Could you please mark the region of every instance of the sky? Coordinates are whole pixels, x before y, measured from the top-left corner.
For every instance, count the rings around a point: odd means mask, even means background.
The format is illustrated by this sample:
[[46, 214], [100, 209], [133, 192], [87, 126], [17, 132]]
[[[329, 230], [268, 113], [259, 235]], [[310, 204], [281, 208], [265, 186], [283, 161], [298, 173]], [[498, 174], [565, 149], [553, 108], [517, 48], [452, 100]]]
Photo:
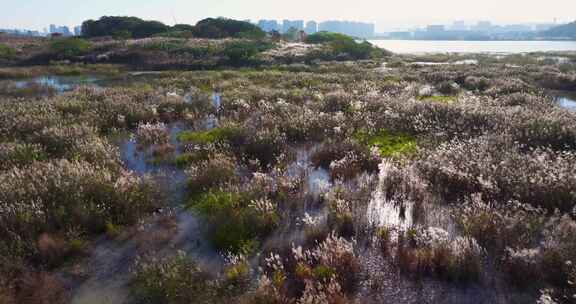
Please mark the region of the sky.
[[170, 24], [179, 23], [187, 23], [192, 24], [206, 17], [222, 17], [257, 20], [262, 19], [297, 19], [322, 21], [327, 20], [345, 20], [374, 22], [377, 26], [377, 31], [393, 30], [429, 24], [448, 24], [455, 20], [465, 20], [471, 23], [481, 20], [488, 20], [498, 24], [523, 23], [549, 23], [556, 19], [564, 23], [576, 20], [576, 0], [479, 0], [475, 1], [465, 0], [289, 0], [282, 1], [264, 0], [96, 0], [92, 1], [72, 0], [0, 0], [0, 28], [16, 28], [41, 30], [51, 24], [75, 26], [88, 19], [96, 19], [103, 15], [124, 16], [136, 16], [144, 19], [157, 20]]

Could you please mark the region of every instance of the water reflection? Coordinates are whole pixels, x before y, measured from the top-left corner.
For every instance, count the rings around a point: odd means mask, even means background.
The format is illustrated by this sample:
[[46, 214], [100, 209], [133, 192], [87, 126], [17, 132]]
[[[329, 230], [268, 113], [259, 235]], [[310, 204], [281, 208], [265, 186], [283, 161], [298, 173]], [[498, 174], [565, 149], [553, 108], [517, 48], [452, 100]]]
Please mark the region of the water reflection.
[[127, 75], [115, 76], [93, 75], [63, 76], [48, 75], [30, 78], [0, 80], [0, 95], [20, 97], [40, 97], [56, 95], [71, 91], [80, 86], [105, 87], [129, 86], [146, 82], [151, 74], [125, 74]]
[[30, 87], [34, 86], [38, 86], [48, 88], [53, 90], [58, 93], [62, 93], [66, 91], [69, 91], [80, 85], [91, 85], [95, 84], [98, 80], [98, 78], [94, 76], [42, 76], [36, 78], [14, 81], [14, 87], [21, 89]]
[[331, 186], [330, 176], [328, 171], [322, 168], [315, 168], [312, 164], [310, 158], [318, 147], [314, 147], [310, 148], [300, 148], [296, 150], [296, 160], [287, 167], [287, 176], [294, 177], [303, 176], [306, 180], [307, 193], [315, 197], [317, 197], [327, 192]]
[[576, 111], [576, 96], [566, 95], [560, 95], [556, 97], [556, 100], [559, 106], [572, 111]]

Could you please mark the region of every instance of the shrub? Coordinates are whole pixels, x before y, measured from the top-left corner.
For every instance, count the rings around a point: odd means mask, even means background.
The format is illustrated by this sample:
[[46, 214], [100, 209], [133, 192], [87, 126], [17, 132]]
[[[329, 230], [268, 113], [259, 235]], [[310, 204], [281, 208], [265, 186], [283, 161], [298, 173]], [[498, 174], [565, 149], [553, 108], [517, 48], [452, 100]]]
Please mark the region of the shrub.
[[478, 280], [481, 274], [483, 250], [474, 239], [461, 237], [450, 240], [447, 232], [441, 229], [433, 227], [426, 228], [428, 229], [410, 230], [406, 231], [398, 237], [397, 261], [401, 268], [408, 273], [416, 275], [434, 275], [443, 279], [466, 282]]
[[224, 155], [214, 155], [211, 159], [192, 166], [186, 170], [188, 177], [188, 189], [191, 194], [197, 194], [202, 193], [226, 184], [235, 179], [236, 171], [236, 166], [234, 160]]
[[[358, 282], [358, 275], [360, 271], [360, 265], [354, 250], [355, 243], [336, 236], [335, 234], [331, 234], [314, 249], [303, 251], [302, 247], [293, 248], [293, 256], [300, 268], [304, 265], [312, 269], [312, 274], [321, 285], [328, 285], [332, 283], [338, 283], [339, 291], [345, 294], [351, 294], [356, 291]], [[304, 286], [307, 286], [306, 281], [304, 277]]]
[[99, 137], [96, 129], [86, 125], [74, 125], [66, 126], [58, 125], [51, 127], [47, 127], [35, 135], [34, 141], [42, 145], [47, 154], [53, 158], [64, 158], [72, 160], [83, 160], [101, 165], [114, 166], [118, 163], [118, 149], [103, 138]]
[[284, 151], [286, 139], [284, 134], [281, 133], [276, 129], [269, 130], [265, 128], [264, 130], [260, 130], [248, 138], [248, 140], [244, 147], [240, 147], [240, 151], [247, 161], [252, 160], [257, 160], [261, 168], [268, 168], [275, 164], [277, 160]]
[[463, 206], [456, 211], [455, 219], [463, 229], [463, 233], [476, 239], [481, 246], [493, 252], [501, 253], [507, 248], [526, 248], [535, 242], [545, 222], [545, 218], [543, 210], [533, 208], [514, 202], [503, 203], [493, 202], [485, 202], [480, 195], [474, 195], [470, 198], [463, 201]]
[[227, 45], [222, 52], [223, 55], [227, 57], [230, 64], [233, 65], [240, 65], [249, 64], [253, 62], [256, 55], [271, 48], [273, 46], [266, 43], [250, 41], [243, 41], [239, 42], [234, 42]]
[[352, 37], [337, 33], [325, 32], [318, 32], [307, 37], [306, 42], [314, 44], [324, 44], [328, 45], [330, 54], [328, 56], [335, 58], [341, 55], [348, 56], [353, 59], [364, 59], [377, 58], [386, 55], [385, 51], [373, 46], [373, 45], [366, 41], [358, 43]]
[[489, 88], [490, 84], [490, 80], [487, 78], [483, 77], [467, 76], [465, 79], [464, 83], [464, 87], [467, 89], [472, 90], [484, 91]]
[[73, 57], [83, 55], [91, 48], [91, 44], [87, 41], [82, 39], [76, 38], [59, 38], [52, 42], [50, 46], [50, 50], [56, 55], [61, 58]]
[[328, 32], [323, 31], [313, 34], [309, 35], [306, 39], [307, 44], [308, 43], [315, 44], [320, 44], [344, 40], [353, 40], [352, 38], [343, 34], [338, 33]]
[[11, 59], [16, 55], [16, 51], [12, 48], [4, 44], [1, 44], [0, 42], [0, 59]]
[[150, 123], [142, 123], [138, 125], [136, 133], [136, 138], [139, 144], [144, 145], [149, 145], [164, 144], [168, 143], [169, 139], [169, 133], [165, 124], [163, 123], [158, 123], [154, 124]]
[[193, 208], [206, 218], [210, 225], [209, 232], [209, 238], [214, 246], [221, 251], [229, 251], [235, 253], [243, 253], [250, 252], [256, 249], [258, 239], [267, 236], [270, 232], [274, 230], [277, 224], [277, 219], [275, 213], [257, 208], [251, 203], [245, 193], [233, 193], [221, 191], [210, 191], [200, 195], [194, 201]]
[[439, 93], [446, 95], [452, 96], [458, 94], [458, 93], [460, 89], [459, 85], [453, 82], [444, 81], [437, 85], [436, 88], [437, 89]]
[[22, 167], [30, 164], [34, 162], [43, 160], [47, 158], [46, 152], [44, 151], [43, 147], [37, 144], [32, 144], [13, 142], [11, 143], [0, 143], [0, 170], [6, 170], [10, 169], [15, 166]]

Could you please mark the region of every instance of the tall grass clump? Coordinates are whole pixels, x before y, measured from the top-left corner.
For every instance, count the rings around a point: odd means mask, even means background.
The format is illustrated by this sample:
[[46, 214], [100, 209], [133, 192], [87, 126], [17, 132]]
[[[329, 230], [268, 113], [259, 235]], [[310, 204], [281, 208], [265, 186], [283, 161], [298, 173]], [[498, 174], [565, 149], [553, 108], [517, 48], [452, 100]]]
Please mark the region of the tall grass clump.
[[80, 230], [88, 234], [103, 232], [107, 222], [119, 225], [131, 225], [153, 209], [158, 202], [153, 185], [145, 179], [139, 178], [123, 171], [116, 171], [82, 161], [53, 160], [48, 162], [35, 162], [28, 166], [20, 168], [15, 167], [0, 174], [0, 202], [2, 206], [0, 213], [1, 222], [0, 229], [4, 253], [11, 256], [37, 257], [40, 250], [37, 246], [39, 236], [44, 233], [60, 235], [66, 235], [67, 232]]
[[205, 217], [209, 225], [208, 229], [208, 237], [217, 250], [224, 252], [229, 251], [235, 253], [250, 253], [258, 248], [258, 242], [271, 233], [278, 225], [278, 217], [276, 213], [276, 207], [272, 201], [266, 198], [254, 198], [253, 194], [245, 193], [228, 192], [220, 190], [212, 190], [199, 195], [193, 202], [192, 208], [200, 214]]
[[9, 142], [7, 143], [0, 143], [0, 170], [6, 170], [10, 169], [14, 167], [20, 167], [28, 165], [33, 163], [33, 162], [45, 160], [48, 157], [47, 154], [42, 146], [38, 144], [33, 144], [14, 142]]
[[475, 281], [480, 279], [482, 268], [482, 259], [484, 252], [475, 239], [466, 237], [458, 237], [454, 239], [449, 238], [448, 233], [440, 228], [431, 227], [424, 229], [418, 229], [414, 228], [406, 231], [398, 236], [398, 245], [396, 259], [401, 269], [412, 275], [433, 275], [443, 279], [464, 282]]
[[216, 286], [211, 276], [200, 269], [196, 262], [182, 252], [178, 252], [176, 255], [163, 258], [140, 258], [136, 263], [134, 270], [135, 275], [131, 287], [132, 293], [137, 300], [141, 303], [166, 303], [170, 304], [191, 303], [210, 303], [215, 298]]
[[501, 138], [489, 137], [482, 137], [463, 141], [455, 141], [442, 145], [420, 163], [421, 170], [435, 188], [449, 199], [454, 199], [472, 193], [483, 193], [488, 200], [503, 202], [513, 199], [552, 211], [558, 209], [564, 212], [572, 212], [576, 198], [573, 190], [576, 186], [576, 155], [571, 152], [558, 152], [543, 148], [530, 149], [526, 152], [518, 145]]
[[247, 298], [253, 301], [261, 301], [267, 303], [284, 303], [288, 302], [305, 303], [351, 303], [351, 297], [358, 288], [359, 276], [361, 269], [358, 257], [355, 252], [355, 242], [346, 240], [331, 234], [311, 249], [305, 249], [301, 247], [292, 247], [291, 253], [281, 255], [272, 253], [264, 259], [264, 271], [258, 280], [258, 285], [255, 291], [247, 294]]

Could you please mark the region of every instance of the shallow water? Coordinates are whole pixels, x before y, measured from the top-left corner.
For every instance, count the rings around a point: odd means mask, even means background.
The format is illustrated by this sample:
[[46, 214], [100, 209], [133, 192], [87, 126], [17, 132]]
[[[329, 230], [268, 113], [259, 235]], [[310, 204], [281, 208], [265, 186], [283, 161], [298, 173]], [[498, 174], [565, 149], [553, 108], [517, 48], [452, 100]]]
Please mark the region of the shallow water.
[[39, 97], [63, 94], [63, 93], [71, 91], [81, 86], [89, 86], [101, 88], [109, 87], [128, 86], [142, 83], [146, 83], [147, 77], [154, 74], [129, 74], [118, 76], [90, 75], [68, 76], [47, 75], [30, 78], [8, 79], [0, 80], [0, 95], [18, 95], [18, 93], [25, 92], [26, 96]]
[[424, 66], [432, 66], [451, 65], [476, 65], [478, 64], [478, 60], [472, 59], [465, 59], [467, 60], [463, 60], [451, 62], [414, 62], [409, 65]]
[[296, 150], [296, 160], [287, 167], [287, 175], [290, 177], [305, 176], [306, 180], [307, 192], [314, 197], [317, 197], [327, 192], [332, 185], [329, 173], [326, 169], [320, 168], [314, 168], [311, 162], [310, 158], [314, 151], [320, 147], [315, 146], [311, 147], [301, 147]]
[[556, 98], [557, 102], [559, 106], [572, 111], [576, 111], [576, 94], [571, 94], [573, 95], [567, 94], [557, 95]]
[[84, 76], [42, 76], [29, 79], [14, 81], [14, 86], [19, 89], [26, 88], [33, 86], [38, 86], [48, 88], [53, 90], [58, 93], [62, 93], [73, 89], [81, 85], [97, 85], [99, 78], [95, 76], [88, 75]]
[[[195, 259], [205, 269], [217, 271], [222, 264], [222, 259], [209, 244], [205, 239], [202, 222], [197, 216], [179, 208], [185, 198], [186, 184], [186, 175], [184, 170], [167, 164], [150, 163], [151, 147], [139, 147], [137, 142], [132, 138], [125, 136], [116, 141], [120, 151], [120, 157], [126, 168], [137, 175], [151, 175], [163, 185], [169, 194], [168, 198], [172, 207], [161, 210], [138, 227], [138, 231], [131, 235], [127, 239], [120, 241], [103, 237], [95, 244], [90, 256], [84, 264], [89, 274], [88, 279], [77, 286], [73, 278], [71, 284], [73, 289], [71, 303], [77, 304], [94, 303], [120, 304], [130, 302], [129, 284], [131, 279], [131, 270], [137, 258], [148, 252], [159, 257], [172, 254], [178, 250], [182, 250]], [[181, 123], [172, 123], [167, 126], [170, 134], [169, 142], [174, 148], [175, 155], [182, 153], [182, 148], [177, 139], [177, 135], [187, 127]]]

